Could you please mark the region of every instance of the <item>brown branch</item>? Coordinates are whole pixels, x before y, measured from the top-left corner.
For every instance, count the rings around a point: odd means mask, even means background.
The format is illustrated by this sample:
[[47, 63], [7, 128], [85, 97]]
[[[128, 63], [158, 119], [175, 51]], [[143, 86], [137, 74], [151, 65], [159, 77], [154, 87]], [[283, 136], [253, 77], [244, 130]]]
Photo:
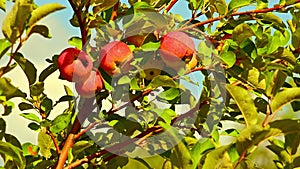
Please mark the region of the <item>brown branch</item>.
[[47, 133], [51, 138], [55, 146], [56, 150], [56, 151], [59, 155], [61, 152], [60, 147], [59, 149], [59, 145], [57, 141], [57, 140], [54, 135], [49, 129], [49, 126], [46, 131], [46, 135]]
[[79, 120], [84, 120], [91, 112], [92, 114], [94, 98], [89, 98], [91, 99], [86, 99], [82, 100], [85, 102], [81, 105], [85, 105], [79, 110], [79, 112], [71, 129], [65, 142], [62, 142], [62, 144], [64, 144], [63, 148], [59, 157], [58, 162], [56, 166], [56, 169], [62, 169], [64, 166], [68, 156], [68, 153], [71, 147], [74, 145], [76, 136], [79, 131], [80, 131], [81, 127], [81, 121]]
[[118, 15], [117, 11], [118, 12], [119, 5], [119, 1], [114, 5], [112, 13], [110, 20], [113, 21], [117, 18]]
[[268, 119], [271, 113], [271, 109], [269, 104], [267, 104], [267, 107], [266, 116], [262, 124], [262, 128], [263, 127], [267, 126], [269, 122]]
[[75, 3], [74, 4], [73, 0], [68, 0], [78, 20], [79, 25], [82, 39], [82, 47], [84, 46], [87, 41], [87, 34], [88, 34], [87, 30], [85, 26], [86, 26], [86, 23], [85, 18], [82, 18], [82, 13], [80, 9], [77, 9]]
[[77, 140], [78, 139], [88, 131], [98, 124], [98, 122], [94, 122], [92, 123], [83, 130], [76, 135], [75, 134], [74, 140]]
[[165, 12], [169, 12], [174, 5], [179, 1], [177, 0], [172, 0], [170, 4], [165, 8]]
[[[230, 17], [244, 15], [250, 15], [262, 13], [266, 13], [278, 10], [282, 10], [286, 7], [296, 4], [300, 2], [300, 0], [297, 0], [292, 4], [278, 5], [271, 8], [262, 9], [258, 9], [249, 11], [239, 12], [235, 12], [229, 15]], [[181, 29], [185, 29], [184, 30], [193, 28], [201, 26], [223, 19], [227, 17], [227, 15], [221, 15], [221, 16], [209, 19], [202, 22], [197, 23], [186, 27]]]

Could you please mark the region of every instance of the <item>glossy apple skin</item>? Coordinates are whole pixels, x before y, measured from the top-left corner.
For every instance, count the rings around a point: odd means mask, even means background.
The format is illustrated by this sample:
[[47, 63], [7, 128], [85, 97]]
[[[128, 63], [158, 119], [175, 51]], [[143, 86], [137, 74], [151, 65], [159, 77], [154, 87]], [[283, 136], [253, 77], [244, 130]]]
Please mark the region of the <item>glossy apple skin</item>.
[[160, 50], [162, 53], [162, 55], [166, 55], [181, 58], [188, 57], [192, 57], [195, 51], [195, 45], [193, 40], [185, 33], [177, 31], [173, 31], [175, 32], [171, 32], [163, 36], [161, 40]]
[[88, 78], [83, 81], [75, 83], [75, 88], [79, 95], [86, 98], [90, 98], [95, 96], [97, 92], [102, 90], [103, 88], [103, 80], [101, 75], [99, 71], [91, 71], [91, 72]]
[[187, 59], [191, 59], [196, 50], [195, 51], [195, 46], [194, 42], [191, 37], [190, 37], [185, 33], [177, 31], [176, 31], [168, 33], [161, 38], [161, 44], [159, 50], [160, 55], [162, 59], [168, 66], [177, 70], [185, 66], [185, 64], [184, 60]]
[[133, 59], [133, 55], [128, 45], [123, 42], [119, 41], [115, 41], [111, 42], [106, 45], [101, 49], [99, 58], [100, 62], [100, 67], [108, 74], [112, 76], [113, 75], [117, 73], [121, 73], [121, 70], [125, 70], [122, 68], [126, 67], [125, 68], [129, 66], [129, 62]]
[[92, 69], [93, 65], [92, 61], [89, 55], [88, 55], [83, 51], [80, 50], [76, 48], [68, 48], [64, 50], [63, 50], [61, 54], [59, 55], [58, 60], [58, 68], [60, 72], [62, 78], [63, 78], [68, 81], [73, 82], [79, 82], [85, 80], [89, 75]]

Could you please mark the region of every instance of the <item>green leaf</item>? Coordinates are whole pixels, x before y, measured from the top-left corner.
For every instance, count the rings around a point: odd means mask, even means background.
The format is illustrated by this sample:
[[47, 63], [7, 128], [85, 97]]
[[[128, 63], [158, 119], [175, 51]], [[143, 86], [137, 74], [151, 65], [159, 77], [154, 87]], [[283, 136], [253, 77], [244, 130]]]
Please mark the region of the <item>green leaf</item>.
[[40, 118], [36, 115], [32, 113], [23, 113], [19, 115], [21, 116], [29, 120], [30, 120], [40, 123]]
[[251, 151], [252, 146], [256, 146], [260, 143], [274, 136], [277, 136], [283, 133], [282, 132], [280, 129], [274, 128], [265, 129], [260, 126], [256, 125], [251, 125], [241, 131], [240, 135], [238, 136], [236, 144], [236, 148], [240, 155], [246, 152]]
[[55, 148], [54, 144], [50, 136], [45, 133], [45, 129], [43, 130], [41, 130], [38, 135], [38, 145], [40, 148], [40, 150], [41, 154], [47, 158], [49, 158], [51, 155], [51, 151], [49, 150], [53, 149], [54, 150]]
[[300, 88], [298, 87], [296, 88], [286, 88], [281, 91], [280, 92], [276, 94], [271, 103], [271, 109], [273, 113], [277, 112], [278, 111], [285, 105], [289, 103], [298, 99], [300, 99]]
[[6, 123], [3, 118], [0, 118], [0, 140], [2, 140], [5, 135], [6, 129]]
[[38, 96], [42, 94], [44, 90], [44, 83], [42, 82], [39, 82], [35, 83], [36, 84], [30, 86], [30, 95], [33, 96]]
[[273, 152], [279, 157], [280, 161], [282, 161], [288, 163], [290, 160], [290, 156], [287, 151], [283, 148], [280, 147], [276, 145], [271, 144], [273, 145], [268, 145], [267, 148], [271, 150]]
[[215, 5], [216, 8], [219, 14], [222, 15], [226, 14], [228, 12], [227, 9], [228, 8], [226, 4], [226, 1], [224, 0], [216, 0]]
[[24, 93], [20, 90], [11, 84], [11, 80], [7, 78], [0, 78], [0, 87], [1, 85], [0, 91], [0, 95], [2, 96], [6, 96], [7, 101], [8, 100], [15, 97], [20, 97], [24, 98], [26, 97], [26, 93]]
[[17, 53], [14, 58], [15, 61], [17, 62], [24, 72], [25, 73], [29, 83], [29, 85], [31, 85], [35, 83], [37, 75], [37, 70], [33, 64], [28, 60], [25, 58], [24, 57], [21, 53]]
[[175, 147], [174, 145], [173, 151], [171, 155], [171, 160], [173, 165], [177, 166], [179, 168], [184, 169], [188, 169], [193, 168], [194, 164], [195, 165], [192, 158], [188, 148], [187, 147], [181, 140]]
[[82, 46], [82, 41], [80, 37], [71, 37], [68, 41], [68, 43], [72, 46], [76, 47], [76, 48], [81, 50], [83, 45]]
[[19, 148], [21, 148], [21, 144], [17, 138], [13, 135], [9, 134], [5, 134], [4, 139], [5, 137], [5, 141], [10, 143], [15, 146]]
[[92, 146], [93, 144], [93, 142], [84, 140], [80, 141], [79, 141], [74, 144], [72, 148], [72, 152], [75, 157], [80, 153], [85, 151], [84, 150]]
[[155, 51], [159, 49], [160, 43], [161, 42], [149, 42], [147, 43], [142, 45], [141, 47], [143, 51]]
[[286, 27], [284, 23], [281, 18], [277, 16], [273, 13], [271, 12], [269, 12], [265, 14], [263, 18], [263, 20], [265, 20], [272, 23], [273, 25], [274, 23], [284, 28]]
[[300, 167], [300, 156], [299, 156], [295, 158], [294, 157], [293, 163], [294, 167]]
[[284, 72], [280, 70], [275, 70], [274, 73], [271, 78], [268, 85], [267, 84], [266, 94], [269, 96], [273, 97], [283, 85], [285, 82], [286, 77], [287, 79], [287, 74]]
[[6, 39], [0, 39], [0, 59], [4, 56], [9, 49], [11, 45], [11, 43]]
[[5, 163], [10, 162], [11, 162], [19, 168], [17, 169], [25, 169], [25, 164], [26, 166], [25, 159], [22, 154], [22, 150], [20, 148], [16, 147], [10, 143], [8, 142], [4, 142], [0, 140], [0, 152], [1, 156], [5, 158]]
[[170, 77], [166, 75], [160, 75], [155, 77], [154, 77], [150, 83], [147, 87], [150, 88], [154, 89], [158, 87], [175, 87], [175, 88], [177, 87], [177, 83]]
[[39, 76], [39, 82], [41, 82], [46, 81], [44, 80], [58, 69], [56, 64], [52, 64], [50, 65], [42, 71], [40, 75]]
[[288, 151], [290, 155], [292, 155], [296, 154], [297, 150], [299, 146], [300, 140], [300, 132], [296, 133], [290, 134], [285, 135], [285, 147], [287, 151]]
[[254, 2], [253, 0], [231, 0], [228, 6], [228, 9], [231, 13], [234, 9], [239, 8], [240, 8], [244, 6], [247, 6]]
[[[205, 152], [209, 150], [214, 148], [215, 146], [211, 139], [207, 138], [203, 138], [196, 142], [196, 143], [193, 147], [190, 152], [191, 156], [192, 157], [194, 162], [196, 163], [194, 164], [198, 164], [203, 156], [204, 156]], [[196, 167], [195, 165], [194, 169]]]
[[279, 47], [283, 47], [289, 42], [290, 38], [290, 34], [286, 29], [283, 34], [280, 31], [276, 30], [273, 35], [270, 41], [269, 42], [268, 47], [267, 54], [271, 54], [276, 51]]
[[245, 120], [247, 126], [256, 124], [257, 122], [258, 114], [253, 100], [250, 96], [248, 91], [247, 90], [243, 88], [238, 86], [234, 86], [229, 84], [227, 84], [226, 87], [227, 90], [233, 98], [238, 106]]
[[36, 131], [40, 129], [40, 125], [37, 124], [33, 122], [29, 124], [28, 123], [28, 128], [29, 128], [34, 131]]
[[58, 116], [52, 121], [52, 123], [50, 129], [50, 131], [54, 133], [58, 133], [64, 129], [68, 126], [71, 120], [71, 114], [62, 114]]
[[48, 3], [50, 4], [45, 4], [41, 6], [40, 6], [31, 12], [31, 16], [28, 23], [28, 26], [32, 26], [33, 25], [46, 16], [56, 11], [64, 9], [65, 7], [60, 4], [56, 3]]
[[111, 1], [103, 0], [91, 0], [90, 4], [94, 6], [95, 10], [94, 8], [94, 12], [95, 12], [99, 13], [104, 11], [108, 9], [113, 7], [116, 3], [120, 3], [119, 2], [118, 0], [109, 0]]
[[1, 115], [5, 116], [9, 115], [12, 111], [12, 110], [14, 107], [14, 102], [8, 101], [4, 101], [6, 102], [0, 103], [3, 105], [4, 109], [4, 113]]
[[227, 64], [228, 68], [230, 68], [235, 64], [236, 60], [236, 56], [234, 52], [230, 51], [226, 51], [226, 52], [221, 53], [220, 57], [222, 61], [226, 64]]
[[129, 78], [130, 77], [125, 75], [123, 76], [119, 79], [117, 83], [118, 85], [122, 85], [129, 84], [131, 81], [131, 79]]
[[[14, 64], [10, 64], [7, 68], [6, 66], [0, 68], [0, 74], [3, 73], [4, 74], [9, 72], [15, 68], [16, 66], [17, 68], [17, 63], [12, 63]], [[3, 72], [4, 71], [6, 72]]]
[[0, 0], [0, 9], [2, 9], [5, 13], [6, 9], [6, 0]]
[[45, 97], [41, 103], [41, 110], [42, 110], [44, 114], [48, 115], [52, 109], [53, 107], [53, 101], [50, 99], [46, 97], [46, 99]]
[[[249, 25], [245, 23], [241, 23], [243, 24], [240, 24], [233, 29], [232, 37], [234, 41], [235, 40], [238, 44], [240, 44], [246, 39], [254, 35], [255, 35], [253, 31]], [[242, 0], [238, 0], [239, 2]]]
[[172, 100], [179, 96], [180, 92], [180, 90], [176, 88], [171, 88], [167, 90], [162, 92], [158, 95], [158, 97], [164, 100]]
[[47, 26], [43, 25], [35, 25], [30, 29], [30, 33], [29, 31], [28, 36], [33, 35], [31, 34], [35, 33], [39, 34], [46, 38], [52, 38], [52, 37]]
[[205, 157], [205, 162], [203, 166], [203, 169], [207, 169], [218, 168], [218, 167], [222, 162], [224, 159], [225, 155], [227, 151], [230, 147], [232, 145], [225, 145], [227, 146], [223, 146], [216, 148], [217, 149], [211, 151], [208, 153], [206, 159]]
[[25, 110], [34, 109], [33, 105], [32, 104], [24, 103], [26, 102], [21, 102], [18, 106], [21, 111]]
[[32, 10], [32, 4], [27, 2], [28, 1], [23, 1], [19, 0], [21, 1], [16, 1], [12, 9], [6, 16], [3, 22], [2, 29], [2, 31], [4, 35], [10, 42], [14, 43], [17, 39], [19, 37], [20, 37], [25, 29], [25, 26], [28, 19]]
[[281, 59], [287, 61], [292, 64], [295, 65], [297, 65], [297, 60], [295, 56], [292, 51], [289, 50], [285, 48], [281, 47], [279, 47], [278, 50], [270, 55], [267, 56], [274, 59]]
[[283, 120], [277, 120], [270, 123], [269, 124], [271, 128], [273, 128], [281, 130], [282, 133], [285, 134], [299, 133], [300, 129], [300, 121], [298, 120], [285, 119]]
[[34, 145], [31, 143], [26, 143], [22, 144], [23, 155], [26, 156], [28, 155], [33, 156], [37, 155], [39, 151], [39, 147], [35, 145]]

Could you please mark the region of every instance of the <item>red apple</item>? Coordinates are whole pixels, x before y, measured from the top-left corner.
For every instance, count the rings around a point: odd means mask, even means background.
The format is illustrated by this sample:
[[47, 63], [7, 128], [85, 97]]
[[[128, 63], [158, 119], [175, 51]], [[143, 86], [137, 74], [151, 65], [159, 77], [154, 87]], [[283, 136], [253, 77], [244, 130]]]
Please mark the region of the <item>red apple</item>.
[[92, 61], [89, 55], [88, 55], [83, 51], [80, 50], [76, 48], [68, 48], [63, 51], [62, 52], [58, 58], [58, 68], [62, 77], [66, 80], [70, 81], [71, 82], [78, 82], [83, 80], [87, 78], [89, 75], [91, 71], [93, 66]]
[[173, 68], [178, 69], [184, 66], [186, 64], [183, 60], [187, 59], [191, 59], [196, 50], [195, 51], [195, 46], [194, 42], [191, 37], [190, 37], [185, 33], [177, 31], [176, 31], [168, 33], [161, 38], [161, 43], [159, 51], [160, 55], [163, 60], [168, 66]]
[[102, 90], [103, 86], [103, 80], [101, 75], [99, 71], [91, 71], [90, 75], [89, 76], [86, 80], [79, 82], [75, 83], [75, 88], [79, 95], [83, 97], [90, 98], [96, 95], [97, 92]]
[[117, 73], [121, 73], [121, 70], [125, 71], [127, 67], [128, 69], [129, 63], [133, 57], [133, 55], [128, 45], [123, 42], [119, 41], [114, 41], [112, 42], [111, 42], [106, 45], [101, 49], [100, 54], [99, 61], [100, 59], [100, 67], [108, 74], [112, 76], [113, 75]]

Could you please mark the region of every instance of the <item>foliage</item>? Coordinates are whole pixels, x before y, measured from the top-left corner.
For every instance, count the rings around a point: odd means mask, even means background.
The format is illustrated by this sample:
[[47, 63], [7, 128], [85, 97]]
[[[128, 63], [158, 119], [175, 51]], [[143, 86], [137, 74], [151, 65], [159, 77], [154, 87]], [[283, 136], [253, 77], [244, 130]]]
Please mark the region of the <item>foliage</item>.
[[[300, 0], [281, 0], [277, 2], [265, 0], [201, 0], [187, 0], [192, 16], [188, 18], [169, 12], [178, 0], [131, 0], [125, 5], [119, 1], [79, 0], [68, 0], [74, 12], [69, 24], [81, 30], [81, 36], [75, 35], [69, 41], [70, 45], [86, 51], [97, 65], [101, 48], [113, 40], [120, 40], [126, 43], [134, 53], [134, 58], [131, 63], [132, 69], [118, 76], [110, 76], [97, 66], [103, 77], [105, 88], [98, 92], [94, 98], [80, 97], [68, 87], [63, 85], [65, 92], [57, 102], [50, 98], [45, 91], [46, 80], [57, 68], [58, 53], [47, 59], [50, 65], [39, 73], [29, 56], [25, 56], [19, 51], [33, 34], [38, 34], [45, 38], [52, 38], [48, 26], [39, 23], [45, 16], [66, 8], [56, 2], [39, 6], [31, 0], [15, 0], [11, 10], [6, 12], [6, 0], [0, 0], [0, 8], [5, 15], [2, 27], [4, 38], [0, 40], [0, 61], [9, 56], [8, 63], [0, 68], [0, 102], [4, 111], [0, 116], [9, 116], [15, 107], [13, 98], [23, 98], [18, 107], [21, 111], [34, 109], [37, 113], [21, 113], [20, 115], [32, 122], [27, 126], [38, 133], [38, 146], [31, 143], [20, 143], [16, 136], [6, 133], [6, 121], [0, 117], [0, 154], [4, 162], [4, 168], [97, 168], [201, 168], [205, 169], [218, 168], [264, 168], [257, 161], [258, 152], [262, 150], [270, 156], [274, 164], [267, 164], [272, 168], [293, 168], [300, 167], [299, 145], [300, 135], [300, 119], [283, 119], [279, 112], [294, 114], [299, 111], [300, 87], [299, 79], [300, 67], [299, 61], [300, 45]], [[196, 67], [189, 67], [190, 60], [179, 60], [185, 65], [181, 67], [173, 60], [178, 69], [165, 65], [158, 52], [162, 36], [174, 30], [185, 32], [197, 42]], [[7, 74], [20, 66], [27, 80], [29, 92], [23, 91], [14, 86]], [[68, 103], [66, 109], [54, 118], [49, 118], [54, 107], [64, 102]], [[127, 38], [136, 35], [142, 37], [141, 45], [136, 45]], [[188, 111], [180, 113], [178, 106], [188, 105]], [[282, 20], [279, 16], [280, 12], [289, 15], [290, 19]], [[104, 101], [109, 102], [112, 108], [108, 110], [102, 105]], [[192, 77], [195, 75], [203, 77], [201, 84]], [[291, 112], [285, 111], [288, 106], [292, 107]], [[92, 39], [93, 31], [97, 36]], [[158, 96], [152, 96], [159, 91]], [[190, 89], [189, 85], [196, 86]]]

